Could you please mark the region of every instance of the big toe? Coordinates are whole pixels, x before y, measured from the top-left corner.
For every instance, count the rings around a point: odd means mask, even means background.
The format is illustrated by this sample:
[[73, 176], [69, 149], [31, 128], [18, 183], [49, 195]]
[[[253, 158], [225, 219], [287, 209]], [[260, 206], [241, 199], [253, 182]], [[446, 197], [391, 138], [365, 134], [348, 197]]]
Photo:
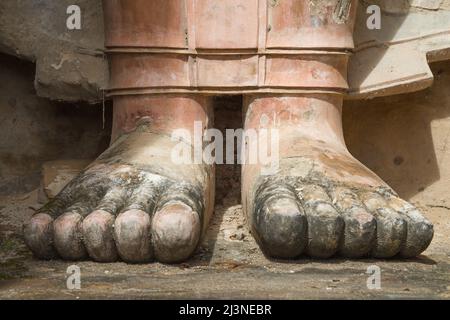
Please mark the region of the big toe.
[[192, 255], [199, 241], [201, 232], [201, 224], [199, 214], [191, 209], [191, 207], [183, 203], [172, 203], [166, 205], [154, 215], [152, 225], [152, 235], [155, 257], [160, 261], [166, 263], [174, 263], [182, 261]]
[[307, 221], [306, 216], [294, 197], [284, 196], [272, 198], [265, 201], [256, 211], [252, 228], [255, 233], [255, 236], [263, 250], [266, 254], [272, 257], [289, 259], [297, 257], [302, 254], [307, 242]]

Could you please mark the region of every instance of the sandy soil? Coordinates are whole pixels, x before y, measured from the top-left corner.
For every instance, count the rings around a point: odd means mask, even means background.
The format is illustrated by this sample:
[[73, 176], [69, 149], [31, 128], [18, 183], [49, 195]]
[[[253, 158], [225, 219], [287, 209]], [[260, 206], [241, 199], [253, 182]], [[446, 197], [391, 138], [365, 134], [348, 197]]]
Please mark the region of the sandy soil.
[[[81, 269], [81, 290], [68, 290], [66, 284], [67, 268], [75, 263], [62, 261], [39, 261], [34, 259], [23, 243], [21, 233], [21, 222], [29, 218], [37, 204], [37, 192], [0, 198], [0, 299], [38, 299], [42, 298], [59, 299], [99, 299], [118, 298], [122, 299], [187, 298], [211, 299], [246, 298], [326, 299], [335, 298], [351, 299], [356, 298], [450, 298], [450, 242], [447, 236], [450, 231], [450, 216], [446, 208], [423, 208], [427, 217], [435, 224], [435, 238], [428, 250], [417, 259], [404, 261], [353, 260], [335, 259], [323, 261], [304, 259], [296, 261], [275, 261], [267, 259], [260, 251], [247, 229], [239, 202], [239, 184], [234, 171], [224, 170], [229, 176], [221, 176], [219, 167], [219, 177], [227, 184], [236, 184], [217, 204], [215, 214], [206, 237], [194, 257], [186, 263], [175, 265], [152, 264], [138, 265], [128, 265], [124, 263], [104, 264], [89, 262], [76, 262]], [[371, 290], [367, 289], [367, 268], [372, 265], [381, 267], [381, 290]]]

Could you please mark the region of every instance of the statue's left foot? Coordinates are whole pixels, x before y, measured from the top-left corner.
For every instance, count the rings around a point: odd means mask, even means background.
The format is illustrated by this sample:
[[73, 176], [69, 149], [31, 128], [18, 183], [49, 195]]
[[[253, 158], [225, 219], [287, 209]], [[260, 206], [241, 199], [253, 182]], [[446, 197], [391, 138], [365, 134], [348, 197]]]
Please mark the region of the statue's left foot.
[[271, 257], [284, 258], [296, 258], [303, 254], [324, 259], [336, 255], [348, 257], [366, 257], [387, 258], [396, 256], [415, 257], [427, 248], [433, 238], [433, 225], [411, 204], [401, 199], [375, 174], [363, 165], [348, 152], [343, 139], [341, 121], [340, 103], [338, 97], [320, 96], [276, 98], [265, 97], [249, 99], [245, 129], [258, 129], [262, 126], [279, 130], [279, 169], [269, 175], [265, 175], [260, 164], [244, 164], [243, 185], [243, 204], [254, 236], [265, 253]]

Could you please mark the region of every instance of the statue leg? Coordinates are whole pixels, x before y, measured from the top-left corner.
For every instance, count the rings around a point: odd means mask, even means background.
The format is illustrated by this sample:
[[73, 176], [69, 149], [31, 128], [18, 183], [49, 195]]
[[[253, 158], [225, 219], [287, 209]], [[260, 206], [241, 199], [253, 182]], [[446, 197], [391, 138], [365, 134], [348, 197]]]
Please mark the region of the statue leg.
[[427, 248], [433, 238], [433, 226], [413, 205], [399, 198], [395, 192], [375, 174], [353, 157], [346, 148], [343, 136], [341, 115], [342, 99], [338, 94], [312, 94], [280, 96], [259, 95], [246, 98], [245, 130], [277, 129], [279, 133], [279, 166], [277, 171], [269, 174], [264, 171], [261, 163], [243, 165], [243, 206], [253, 234], [264, 252], [270, 256], [282, 258], [295, 258], [303, 254], [313, 257], [326, 258], [337, 254], [347, 257], [366, 257], [387, 258], [399, 255], [403, 257], [415, 257]]
[[187, 135], [193, 136], [194, 121], [202, 122], [202, 128], [210, 127], [211, 106], [207, 97], [185, 96], [138, 96], [119, 96], [114, 98], [113, 140], [110, 147], [64, 189], [57, 197], [42, 208], [24, 227], [26, 243], [36, 256], [44, 259], [58, 256], [68, 260], [79, 260], [89, 258], [96, 261], [111, 262], [120, 259], [127, 262], [145, 262], [153, 260], [170, 263], [185, 260], [193, 253], [206, 226], [213, 207], [214, 193], [214, 167], [202, 164], [178, 164], [172, 153], [177, 145], [185, 144], [185, 150], [192, 151], [191, 139], [174, 141], [171, 136], [174, 129], [183, 129]]

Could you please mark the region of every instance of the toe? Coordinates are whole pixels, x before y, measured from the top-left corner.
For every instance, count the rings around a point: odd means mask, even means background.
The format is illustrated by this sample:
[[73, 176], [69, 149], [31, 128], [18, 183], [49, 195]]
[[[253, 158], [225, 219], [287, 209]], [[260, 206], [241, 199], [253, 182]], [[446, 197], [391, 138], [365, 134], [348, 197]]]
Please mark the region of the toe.
[[298, 190], [298, 197], [302, 200], [308, 223], [308, 237], [307, 254], [313, 257], [322, 258], [327, 258], [332, 256], [337, 252], [340, 240], [344, 230], [344, 223], [342, 218], [333, 206], [329, 197], [325, 191], [319, 186], [310, 185], [302, 187]]
[[126, 202], [127, 196], [127, 191], [123, 188], [118, 187], [114, 187], [109, 189], [98, 203], [95, 211], [105, 211], [109, 213], [116, 214], [123, 207]]
[[56, 219], [53, 224], [54, 245], [58, 253], [63, 259], [70, 260], [83, 260], [87, 255], [82, 238], [81, 225], [83, 218], [81, 214], [73, 211], [69, 211]]
[[168, 184], [168, 180], [151, 176], [142, 181], [140, 186], [134, 190], [127, 200], [124, 211], [130, 210], [132, 209], [141, 210], [145, 212], [154, 212], [156, 204], [156, 200], [160, 197], [162, 191], [166, 188]]
[[390, 208], [386, 201], [379, 195], [373, 192], [368, 192], [361, 195], [361, 199], [370, 212], [375, 216], [377, 223], [377, 232], [376, 241], [373, 249], [371, 255], [377, 258], [389, 258], [398, 254], [406, 238], [406, 224], [402, 217], [397, 212]]
[[431, 242], [434, 234], [433, 224], [429, 220], [424, 217], [418, 209], [409, 203], [393, 195], [388, 198], [389, 205], [401, 215], [405, 221], [407, 226], [406, 229], [406, 239], [400, 251], [400, 255], [404, 257], [415, 257], [425, 251]]
[[151, 223], [149, 215], [145, 212], [141, 210], [131, 209], [119, 214], [114, 223], [114, 237], [117, 249], [119, 255], [124, 261], [134, 263], [141, 263], [150, 261], [152, 257], [150, 231]]
[[55, 257], [56, 253], [52, 245], [53, 241], [53, 232], [52, 228], [53, 218], [49, 215], [44, 213], [40, 213], [33, 216], [30, 221], [24, 224], [23, 230], [25, 242], [30, 249], [37, 258], [42, 259], [50, 259]]
[[289, 259], [299, 257], [303, 252], [307, 243], [307, 220], [303, 208], [299, 206], [298, 199], [293, 192], [288, 188], [277, 187], [275, 188], [269, 188], [258, 192], [255, 202], [255, 210], [252, 225], [253, 232], [263, 251], [268, 255], [272, 257]]
[[354, 258], [368, 256], [372, 249], [376, 235], [376, 220], [367, 210], [355, 194], [350, 189], [339, 187], [332, 190], [332, 194], [333, 202], [340, 212], [345, 224], [344, 235], [341, 240], [339, 252], [341, 255]]
[[200, 239], [201, 229], [201, 224], [199, 214], [191, 209], [191, 207], [183, 203], [179, 202], [164, 205], [162, 209], [158, 210], [153, 217], [151, 234], [152, 233], [153, 244], [156, 260], [166, 263], [174, 263], [182, 261], [186, 259], [192, 255]]
[[107, 211], [101, 210], [96, 210], [90, 214], [83, 220], [82, 229], [84, 244], [90, 257], [95, 261], [102, 262], [113, 262], [117, 260], [118, 256], [113, 236], [113, 228], [115, 217]]

